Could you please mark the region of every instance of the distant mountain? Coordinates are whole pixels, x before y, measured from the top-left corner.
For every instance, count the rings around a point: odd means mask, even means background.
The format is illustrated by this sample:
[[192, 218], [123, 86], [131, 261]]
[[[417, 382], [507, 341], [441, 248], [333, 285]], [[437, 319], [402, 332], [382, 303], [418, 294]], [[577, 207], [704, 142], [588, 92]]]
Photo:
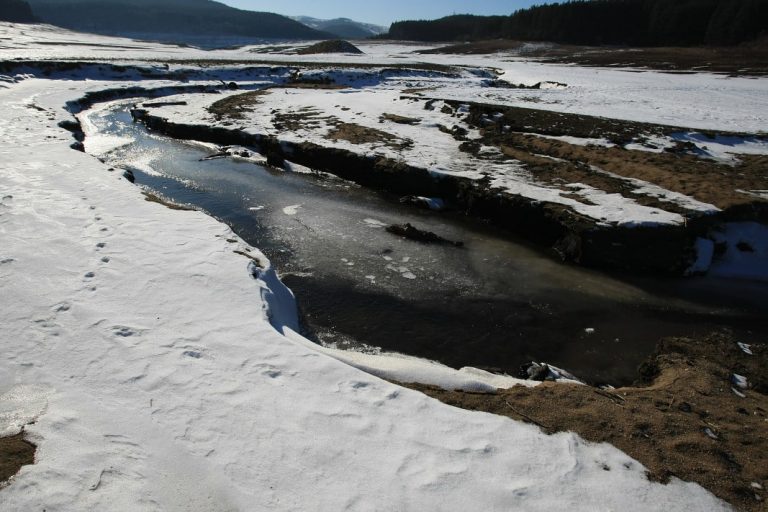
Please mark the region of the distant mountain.
[[0, 3], [0, 21], [6, 21], [18, 23], [31, 23], [36, 21], [30, 6], [26, 1], [20, 0], [2, 0]]
[[347, 39], [364, 39], [384, 33], [388, 30], [386, 27], [359, 22], [346, 18], [339, 18], [327, 20], [320, 19], [304, 16], [296, 16], [291, 18], [309, 27]]
[[118, 35], [195, 44], [199, 40], [219, 39], [233, 41], [244, 41], [248, 38], [255, 39], [297, 39], [312, 40], [333, 38], [329, 34], [313, 29], [287, 17], [271, 13], [240, 10], [211, 0], [28, 0], [35, 14], [41, 21], [74, 30], [110, 35]]

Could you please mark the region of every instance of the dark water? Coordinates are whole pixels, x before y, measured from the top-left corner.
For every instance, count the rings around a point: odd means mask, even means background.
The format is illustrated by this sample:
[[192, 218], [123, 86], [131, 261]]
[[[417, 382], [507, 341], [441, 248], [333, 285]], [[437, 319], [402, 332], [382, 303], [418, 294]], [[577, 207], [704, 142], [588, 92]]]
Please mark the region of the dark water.
[[[633, 381], [638, 364], [651, 353], [659, 337], [702, 334], [718, 329], [731, 329], [745, 342], [763, 341], [768, 329], [768, 285], [710, 279], [642, 279], [605, 274], [557, 262], [542, 251], [457, 214], [431, 212], [400, 204], [398, 200], [331, 177], [271, 171], [251, 163], [222, 159], [199, 161], [213, 151], [149, 133], [133, 123], [124, 106], [87, 114], [100, 133], [130, 137], [135, 142], [100, 156], [113, 165], [135, 169], [138, 182], [176, 201], [194, 204], [230, 225], [244, 240], [261, 249], [279, 269], [282, 279], [296, 294], [310, 336], [323, 343], [360, 350], [380, 348], [438, 360], [455, 368], [468, 365], [515, 373], [521, 364], [533, 360], [551, 362], [593, 382], [624, 383]], [[387, 234], [382, 225], [407, 222], [466, 244], [463, 248], [422, 244]]]

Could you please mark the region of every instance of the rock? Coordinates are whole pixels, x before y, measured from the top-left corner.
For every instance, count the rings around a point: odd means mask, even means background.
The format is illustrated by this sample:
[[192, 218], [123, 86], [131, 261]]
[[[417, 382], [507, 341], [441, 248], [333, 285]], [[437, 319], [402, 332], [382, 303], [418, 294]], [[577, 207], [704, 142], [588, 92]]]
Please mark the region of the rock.
[[434, 233], [416, 228], [409, 223], [399, 225], [391, 225], [386, 228], [386, 231], [412, 240], [427, 243], [449, 244], [458, 247], [463, 247], [463, 242], [456, 242], [445, 239]]
[[530, 380], [542, 382], [548, 379], [550, 375], [550, 370], [548, 365], [532, 362], [522, 368], [521, 367], [522, 373], [521, 374], [526, 380]]
[[135, 176], [133, 172], [129, 169], [123, 172], [123, 177], [131, 183], [135, 183]]

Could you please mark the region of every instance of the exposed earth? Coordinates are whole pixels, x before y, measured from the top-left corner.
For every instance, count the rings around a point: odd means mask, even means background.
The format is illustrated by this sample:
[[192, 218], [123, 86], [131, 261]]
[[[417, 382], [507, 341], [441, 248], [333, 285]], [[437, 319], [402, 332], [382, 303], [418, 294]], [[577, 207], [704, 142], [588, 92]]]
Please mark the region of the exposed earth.
[[615, 47], [593, 47], [540, 43], [529, 43], [505, 40], [483, 41], [451, 45], [421, 52], [427, 54], [451, 54], [480, 55], [501, 52], [513, 52], [525, 57], [560, 63], [569, 63], [585, 66], [599, 66], [643, 68], [676, 72], [699, 72], [706, 71], [729, 74], [735, 76], [765, 76], [768, 72], [768, 42], [764, 39], [734, 47], [659, 47], [637, 48]]
[[0, 437], [0, 489], [20, 470], [22, 466], [34, 463], [35, 445], [24, 439], [23, 434], [19, 434], [8, 437]]

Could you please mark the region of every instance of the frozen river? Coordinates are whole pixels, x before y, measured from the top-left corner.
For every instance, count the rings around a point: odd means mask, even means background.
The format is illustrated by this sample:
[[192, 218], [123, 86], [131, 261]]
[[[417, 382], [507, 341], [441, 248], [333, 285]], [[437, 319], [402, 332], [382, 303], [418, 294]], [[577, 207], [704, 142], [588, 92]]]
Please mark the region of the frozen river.
[[[230, 225], [237, 234], [269, 256], [298, 300], [308, 337], [324, 344], [353, 349], [395, 351], [437, 360], [454, 367], [472, 366], [515, 374], [521, 364], [534, 360], [550, 362], [594, 383], [624, 384], [634, 380], [637, 365], [651, 353], [659, 337], [702, 334], [718, 329], [730, 329], [746, 342], [762, 340], [768, 331], [768, 285], [710, 279], [653, 279], [608, 274], [560, 263], [541, 250], [457, 213], [428, 211], [399, 203], [399, 198], [377, 193], [333, 177], [272, 170], [252, 163], [225, 158], [201, 160], [215, 153], [212, 149], [152, 134], [131, 120], [128, 103], [115, 103], [111, 108], [94, 110], [86, 114], [99, 133], [126, 143], [97, 155], [112, 166], [133, 169], [139, 183], [177, 202], [192, 204]], [[383, 226], [408, 222], [450, 240], [463, 241], [465, 246], [429, 245], [400, 238], [387, 232]]]

